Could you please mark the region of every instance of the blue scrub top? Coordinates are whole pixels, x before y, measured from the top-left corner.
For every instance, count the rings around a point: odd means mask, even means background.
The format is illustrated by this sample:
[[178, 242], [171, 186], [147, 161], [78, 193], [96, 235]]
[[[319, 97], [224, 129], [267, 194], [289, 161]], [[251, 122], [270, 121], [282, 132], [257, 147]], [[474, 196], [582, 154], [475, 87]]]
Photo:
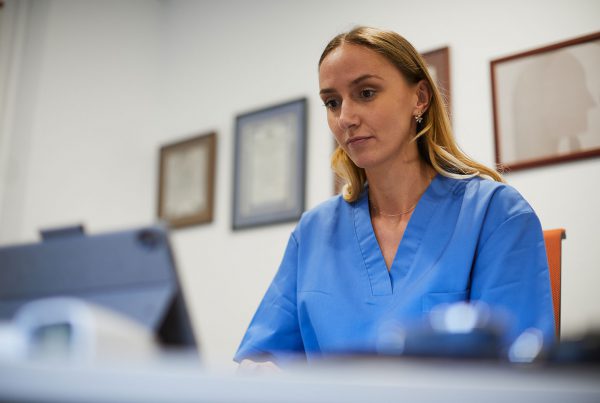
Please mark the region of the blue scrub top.
[[379, 247], [370, 219], [368, 195], [366, 189], [357, 201], [350, 203], [337, 196], [306, 212], [291, 235], [280, 267], [251, 322], [235, 356], [235, 360], [267, 355], [276, 360], [291, 353], [306, 354], [307, 359], [329, 353], [359, 351], [373, 351], [378, 330], [384, 322], [392, 319], [401, 324], [410, 324], [421, 319], [437, 304], [464, 301], [483, 301], [492, 307], [509, 313], [512, 319], [507, 338], [512, 339], [531, 326], [542, 331], [545, 343], [552, 343], [554, 336], [554, 323], [549, 275], [541, 225], [533, 209], [516, 190], [508, 185], [480, 178], [454, 179], [437, 175], [424, 193], [411, 217], [389, 272]]

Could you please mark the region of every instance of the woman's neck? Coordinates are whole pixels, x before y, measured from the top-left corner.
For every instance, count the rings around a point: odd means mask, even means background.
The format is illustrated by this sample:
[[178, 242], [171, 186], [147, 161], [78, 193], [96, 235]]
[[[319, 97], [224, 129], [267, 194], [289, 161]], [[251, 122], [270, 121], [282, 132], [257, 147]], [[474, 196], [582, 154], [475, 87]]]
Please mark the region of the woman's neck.
[[369, 196], [370, 204], [377, 213], [381, 215], [401, 215], [403, 212], [410, 211], [415, 207], [422, 195], [435, 175], [435, 171], [427, 164], [418, 158], [412, 161], [405, 161], [393, 167], [388, 167], [384, 170], [368, 170], [366, 173], [369, 186]]

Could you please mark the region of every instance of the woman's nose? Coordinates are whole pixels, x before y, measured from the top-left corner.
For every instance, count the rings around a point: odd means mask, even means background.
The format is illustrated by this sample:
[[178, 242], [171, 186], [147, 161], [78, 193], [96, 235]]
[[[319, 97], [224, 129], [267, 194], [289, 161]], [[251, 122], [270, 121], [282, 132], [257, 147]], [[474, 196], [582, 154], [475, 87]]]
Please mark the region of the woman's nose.
[[353, 127], [358, 125], [359, 119], [355, 106], [350, 102], [343, 102], [340, 108], [340, 113], [338, 119], [338, 123], [339, 127], [343, 130], [347, 130]]

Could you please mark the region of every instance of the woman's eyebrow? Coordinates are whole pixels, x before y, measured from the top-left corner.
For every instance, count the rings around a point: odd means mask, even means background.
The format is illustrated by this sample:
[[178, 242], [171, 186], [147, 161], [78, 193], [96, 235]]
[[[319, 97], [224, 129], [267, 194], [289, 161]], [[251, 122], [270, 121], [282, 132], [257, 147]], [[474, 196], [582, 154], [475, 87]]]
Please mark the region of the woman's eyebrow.
[[352, 80], [351, 84], [354, 85], [358, 84], [363, 81], [369, 79], [373, 78], [381, 80], [383, 80], [380, 76], [373, 74], [364, 74], [353, 80]]
[[337, 92], [332, 88], [324, 88], [326, 89], [321, 89], [319, 92], [320, 95], [323, 95], [335, 93]]
[[[350, 84], [353, 86], [357, 85], [363, 81], [373, 78], [380, 80], [384, 80], [379, 76], [374, 74], [364, 74], [352, 80]], [[325, 88], [320, 90], [319, 94], [321, 95], [335, 93], [336, 91], [335, 89], [331, 88]]]

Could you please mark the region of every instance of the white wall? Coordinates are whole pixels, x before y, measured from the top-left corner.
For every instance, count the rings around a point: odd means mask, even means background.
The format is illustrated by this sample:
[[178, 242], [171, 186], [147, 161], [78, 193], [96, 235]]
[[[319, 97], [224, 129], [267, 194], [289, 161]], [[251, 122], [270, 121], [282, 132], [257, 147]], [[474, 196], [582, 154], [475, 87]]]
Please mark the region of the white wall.
[[[258, 303], [278, 265], [293, 223], [237, 232], [230, 230], [234, 115], [302, 96], [309, 97], [309, 136], [307, 204], [310, 208], [331, 194], [331, 177], [327, 163], [332, 143], [318, 95], [316, 62], [324, 45], [334, 34], [360, 23], [398, 30], [424, 52], [447, 44], [451, 49], [453, 120], [459, 142], [468, 153], [485, 163], [493, 164], [493, 137], [489, 69], [491, 59], [600, 30], [600, 1], [529, 1], [511, 0], [500, 2], [468, 1], [273, 1], [26, 1], [8, 2], [3, 13], [25, 25], [8, 64], [3, 62], [0, 78], [10, 83], [11, 91], [3, 90], [0, 148], [0, 244], [35, 240], [39, 228], [83, 222], [91, 233], [151, 223], [155, 217], [158, 148], [161, 144], [212, 130], [218, 131], [217, 187], [215, 220], [211, 224], [173, 232], [174, 248], [207, 364], [227, 366]], [[595, 290], [600, 280], [600, 250], [597, 246], [600, 224], [600, 159], [516, 172], [507, 179], [529, 199], [546, 227], [567, 227], [563, 277], [563, 334], [568, 337], [600, 323], [600, 298]], [[18, 74], [9, 74], [8, 65], [18, 67]]]

